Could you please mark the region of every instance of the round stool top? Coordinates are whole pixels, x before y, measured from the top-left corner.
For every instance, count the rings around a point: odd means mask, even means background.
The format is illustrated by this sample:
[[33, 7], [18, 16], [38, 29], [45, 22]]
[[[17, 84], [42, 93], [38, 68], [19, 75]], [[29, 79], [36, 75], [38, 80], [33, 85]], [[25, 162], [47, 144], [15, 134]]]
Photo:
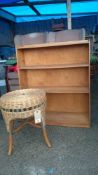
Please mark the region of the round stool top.
[[21, 109], [28, 108], [32, 107], [35, 108], [43, 103], [45, 103], [46, 99], [46, 94], [44, 90], [40, 89], [25, 89], [21, 90], [18, 90], [7, 93], [5, 95], [1, 96], [0, 101], [0, 105], [1, 109]]

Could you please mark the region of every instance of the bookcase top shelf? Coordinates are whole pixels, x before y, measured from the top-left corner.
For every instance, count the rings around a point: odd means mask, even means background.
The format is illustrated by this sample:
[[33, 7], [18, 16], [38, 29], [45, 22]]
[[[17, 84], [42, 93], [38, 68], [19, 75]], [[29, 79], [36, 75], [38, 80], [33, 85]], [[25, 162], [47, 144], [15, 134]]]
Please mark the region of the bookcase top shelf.
[[17, 49], [24, 49], [37, 48], [50, 47], [63, 46], [67, 45], [65, 46], [70, 45], [76, 45], [83, 44], [87, 44], [90, 42], [87, 40], [82, 40], [78, 41], [73, 41], [61, 42], [53, 43], [49, 43], [35, 44], [29, 45], [17, 46]]

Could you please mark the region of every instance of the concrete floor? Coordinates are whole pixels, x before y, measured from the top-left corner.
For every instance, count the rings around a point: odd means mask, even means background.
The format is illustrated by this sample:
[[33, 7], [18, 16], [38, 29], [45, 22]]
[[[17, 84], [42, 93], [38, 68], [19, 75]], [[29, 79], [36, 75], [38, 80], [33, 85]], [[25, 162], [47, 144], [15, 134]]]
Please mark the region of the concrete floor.
[[49, 137], [52, 143], [53, 147], [50, 149], [45, 145], [43, 139], [41, 135], [40, 129], [31, 128], [30, 126], [26, 126], [20, 133], [14, 135], [15, 140], [14, 144], [15, 146], [14, 153], [12, 156], [8, 156], [7, 153], [7, 134], [4, 123], [4, 122], [1, 116], [0, 125], [0, 175], [98, 175], [98, 109], [98, 77], [97, 75], [95, 79], [95, 76], [92, 81], [92, 92], [91, 96], [92, 102], [92, 126], [90, 129], [82, 128], [73, 128], [48, 126], [48, 129]]

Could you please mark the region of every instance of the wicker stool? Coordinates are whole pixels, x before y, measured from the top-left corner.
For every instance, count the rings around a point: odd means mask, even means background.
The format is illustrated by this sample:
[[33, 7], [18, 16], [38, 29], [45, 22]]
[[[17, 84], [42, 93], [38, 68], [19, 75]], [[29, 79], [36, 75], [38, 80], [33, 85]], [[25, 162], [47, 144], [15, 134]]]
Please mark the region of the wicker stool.
[[[13, 140], [12, 133], [16, 132], [23, 128], [23, 127], [25, 124], [29, 124], [38, 127], [42, 127], [43, 134], [45, 141], [49, 148], [50, 147], [51, 147], [46, 130], [45, 121], [45, 115], [46, 99], [46, 95], [44, 91], [40, 89], [25, 89], [21, 90], [17, 90], [12, 92], [10, 92], [4, 95], [0, 98], [0, 106], [1, 110], [9, 135], [8, 153], [8, 155], [11, 155], [13, 147]], [[34, 119], [34, 113], [37, 109], [38, 110], [41, 112], [41, 126], [37, 124], [35, 124]], [[14, 122], [17, 118], [18, 119], [21, 121], [19, 126], [16, 129], [14, 126]]]

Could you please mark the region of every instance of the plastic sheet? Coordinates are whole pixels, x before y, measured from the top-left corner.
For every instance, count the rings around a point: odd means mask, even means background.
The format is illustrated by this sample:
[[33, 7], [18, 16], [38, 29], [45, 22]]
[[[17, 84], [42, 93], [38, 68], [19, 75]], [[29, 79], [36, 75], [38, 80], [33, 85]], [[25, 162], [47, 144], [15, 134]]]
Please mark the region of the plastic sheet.
[[15, 44], [16, 46], [19, 45], [24, 45], [39, 44], [43, 43], [56, 42], [63, 42], [77, 40], [84, 40], [85, 38], [85, 31], [84, 29], [81, 29], [77, 30], [65, 30], [57, 32], [53, 32], [37, 33], [33, 33], [25, 35], [16, 35], [14, 39]]

